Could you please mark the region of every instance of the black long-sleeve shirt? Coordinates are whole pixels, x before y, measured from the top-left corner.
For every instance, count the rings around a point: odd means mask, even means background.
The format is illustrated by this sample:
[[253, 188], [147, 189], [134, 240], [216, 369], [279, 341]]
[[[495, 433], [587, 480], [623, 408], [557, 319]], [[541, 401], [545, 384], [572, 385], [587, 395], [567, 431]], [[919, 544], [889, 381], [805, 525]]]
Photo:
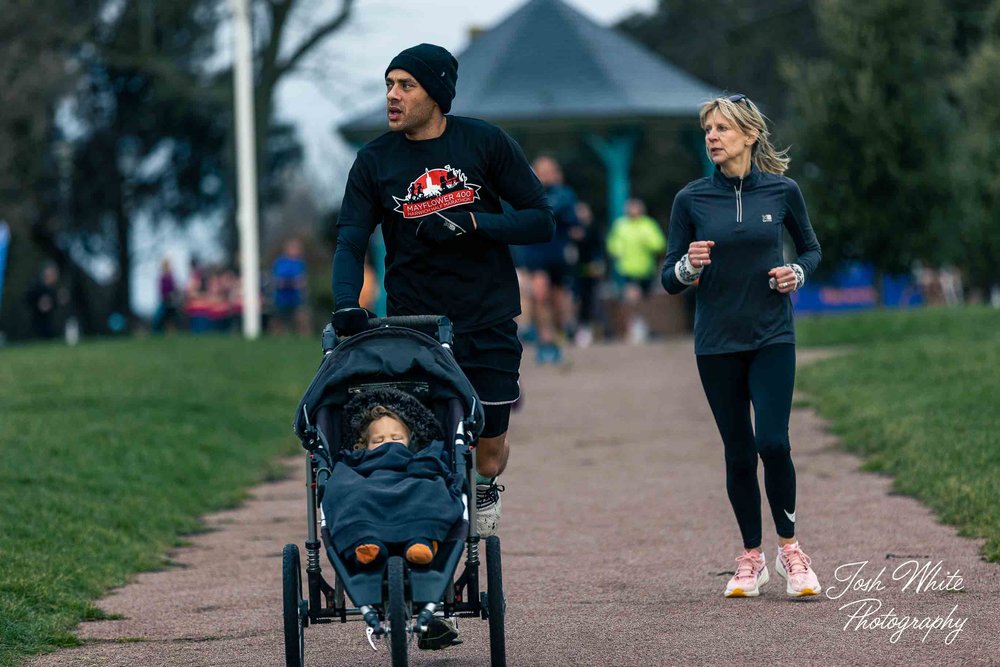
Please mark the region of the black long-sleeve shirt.
[[676, 294], [688, 287], [675, 274], [675, 267], [693, 241], [714, 241], [710, 264], [701, 271], [696, 294], [695, 331], [695, 354], [718, 354], [756, 349], [772, 343], [795, 343], [793, 312], [789, 296], [770, 289], [768, 271], [784, 264], [782, 230], [787, 229], [795, 245], [799, 264], [807, 277], [821, 260], [821, 249], [809, 220], [804, 200], [797, 184], [785, 176], [761, 172], [754, 167], [745, 178], [728, 178], [717, 168], [713, 175], [691, 182], [676, 195], [672, 208], [668, 239], [668, 249], [662, 274], [662, 284], [669, 293]]
[[[386, 286], [389, 315], [448, 315], [458, 333], [486, 328], [515, 317], [520, 312], [517, 280], [508, 245], [543, 242], [551, 238], [555, 223], [543, 189], [519, 147], [503, 130], [481, 120], [449, 115], [442, 136], [421, 142], [407, 139], [403, 133], [388, 132], [361, 148], [351, 170], [338, 222], [338, 241], [334, 260], [333, 287], [337, 308], [356, 307], [363, 280], [363, 260], [368, 238], [381, 222], [386, 246]], [[416, 238], [415, 231], [425, 216], [458, 211], [474, 212], [478, 228], [446, 245], [430, 245]]]

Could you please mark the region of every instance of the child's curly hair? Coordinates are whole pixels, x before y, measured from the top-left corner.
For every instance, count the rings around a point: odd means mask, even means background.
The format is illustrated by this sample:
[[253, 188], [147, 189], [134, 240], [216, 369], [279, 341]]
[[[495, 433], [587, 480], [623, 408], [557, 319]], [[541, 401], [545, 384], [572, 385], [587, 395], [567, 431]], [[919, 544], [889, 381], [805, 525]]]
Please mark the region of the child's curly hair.
[[363, 450], [367, 449], [368, 443], [368, 430], [372, 423], [383, 417], [389, 417], [398, 421], [407, 426], [407, 430], [411, 432], [411, 440], [412, 438], [412, 431], [406, 423], [404, 419], [394, 412], [382, 405], [375, 405], [362, 411], [359, 416], [360, 422], [356, 440], [353, 446], [353, 450]]
[[410, 439], [409, 448], [414, 451], [418, 451], [437, 439], [443, 439], [440, 427], [429, 409], [413, 396], [401, 390], [385, 387], [382, 387], [361, 393], [351, 399], [344, 407], [344, 417], [348, 433], [356, 434], [356, 439], [353, 445], [354, 450], [367, 449], [367, 432], [370, 425], [379, 418], [387, 416], [398, 420], [410, 430]]

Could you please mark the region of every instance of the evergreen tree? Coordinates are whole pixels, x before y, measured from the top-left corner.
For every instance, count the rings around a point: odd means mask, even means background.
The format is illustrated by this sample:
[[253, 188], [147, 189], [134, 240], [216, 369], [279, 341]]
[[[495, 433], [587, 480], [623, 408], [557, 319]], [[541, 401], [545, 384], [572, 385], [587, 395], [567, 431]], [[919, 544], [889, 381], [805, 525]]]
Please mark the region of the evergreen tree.
[[[680, 69], [722, 92], [739, 92], [749, 95], [770, 118], [774, 140], [782, 146], [787, 144], [788, 124], [784, 121], [787, 102], [787, 85], [780, 76], [778, 64], [784, 60], [821, 56], [824, 48], [818, 37], [812, 3], [807, 0], [718, 0], [709, 7], [700, 0], [659, 0], [654, 12], [636, 14], [620, 22], [617, 28]], [[699, 126], [696, 110], [692, 110], [687, 119], [652, 123], [644, 126], [631, 172], [633, 193], [644, 199], [651, 214], [665, 226], [674, 196], [690, 179], [703, 175], [706, 165], [703, 132]], [[564, 167], [576, 180], [580, 191], [604, 192], [604, 174], [589, 147], [568, 153], [574, 157]], [[598, 220], [603, 214], [603, 198], [597, 197], [592, 201]]]
[[779, 126], [783, 122], [787, 101], [786, 83], [781, 78], [778, 65], [785, 60], [818, 57], [824, 55], [824, 47], [818, 36], [816, 18], [812, 3], [804, 0], [715, 0], [709, 11], [702, 0], [660, 0], [656, 10], [648, 15], [638, 14], [623, 21], [619, 28], [685, 71], [727, 92], [748, 94]]
[[991, 288], [1000, 286], [1000, 107], [997, 103], [1000, 86], [1000, 1], [996, 1], [988, 20], [983, 22], [986, 32], [978, 49], [972, 55], [955, 83], [964, 116], [963, 128], [954, 159], [957, 188], [960, 203], [952, 234], [957, 235], [956, 262], [965, 272], [971, 284], [987, 293]]
[[59, 138], [55, 123], [56, 100], [71, 88], [76, 75], [66, 64], [70, 53], [85, 32], [79, 26], [87, 24], [87, 4], [54, 0], [17, 0], [4, 3], [0, 12], [0, 219], [9, 223], [11, 235], [0, 305], [0, 330], [11, 339], [26, 337], [31, 329], [23, 294], [38, 277], [43, 261], [56, 261], [66, 274], [71, 267], [63, 248], [55, 241], [52, 232], [59, 214]]
[[841, 259], [862, 259], [873, 264], [878, 273], [908, 271], [915, 259], [935, 260], [940, 250], [934, 230], [953, 219], [949, 155], [956, 128], [955, 113], [947, 92], [947, 78], [956, 61], [953, 43], [953, 17], [940, 0], [913, 3], [909, 0], [831, 0], [817, 5], [820, 31], [829, 55], [824, 59], [790, 65], [785, 70], [791, 85], [793, 120], [797, 142], [793, 155], [799, 163], [797, 177], [805, 189], [815, 225], [824, 248], [826, 269], [835, 268]]

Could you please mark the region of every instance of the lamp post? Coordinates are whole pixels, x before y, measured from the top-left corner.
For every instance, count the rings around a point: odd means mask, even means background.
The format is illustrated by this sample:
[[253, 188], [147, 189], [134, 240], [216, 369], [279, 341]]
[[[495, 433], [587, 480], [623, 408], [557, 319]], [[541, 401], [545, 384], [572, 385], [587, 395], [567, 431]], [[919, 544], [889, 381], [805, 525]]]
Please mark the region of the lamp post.
[[260, 334], [260, 292], [256, 153], [254, 143], [254, 124], [252, 46], [250, 15], [248, 0], [231, 0], [234, 16], [234, 70], [237, 166], [238, 170], [238, 223], [243, 302], [243, 334], [248, 339], [256, 339]]

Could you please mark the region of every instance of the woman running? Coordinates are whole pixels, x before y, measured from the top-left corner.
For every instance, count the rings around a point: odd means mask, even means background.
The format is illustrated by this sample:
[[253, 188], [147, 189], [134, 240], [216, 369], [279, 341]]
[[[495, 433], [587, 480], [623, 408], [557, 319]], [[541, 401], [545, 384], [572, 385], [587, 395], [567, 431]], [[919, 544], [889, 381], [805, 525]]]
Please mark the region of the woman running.
[[[786, 592], [792, 596], [816, 595], [822, 589], [796, 537], [796, 487], [788, 434], [795, 370], [794, 320], [789, 294], [799, 289], [820, 261], [821, 251], [807, 214], [804, 200], [796, 183], [783, 175], [791, 159], [771, 145], [765, 118], [746, 95], [717, 98], [703, 105], [700, 114], [707, 152], [715, 167], [714, 174], [690, 183], [676, 195], [671, 213], [668, 250], [661, 281], [668, 293], [677, 294], [696, 282], [695, 351], [701, 381], [724, 444], [728, 493], [742, 536], [744, 550], [737, 558], [738, 566], [724, 593], [728, 597], [754, 597], [769, 578], [762, 547], [760, 492], [756, 474], [758, 454], [763, 461], [765, 489], [779, 539], [775, 569], [786, 581]], [[783, 230], [788, 230], [799, 256], [794, 263], [786, 263], [783, 254]]]

